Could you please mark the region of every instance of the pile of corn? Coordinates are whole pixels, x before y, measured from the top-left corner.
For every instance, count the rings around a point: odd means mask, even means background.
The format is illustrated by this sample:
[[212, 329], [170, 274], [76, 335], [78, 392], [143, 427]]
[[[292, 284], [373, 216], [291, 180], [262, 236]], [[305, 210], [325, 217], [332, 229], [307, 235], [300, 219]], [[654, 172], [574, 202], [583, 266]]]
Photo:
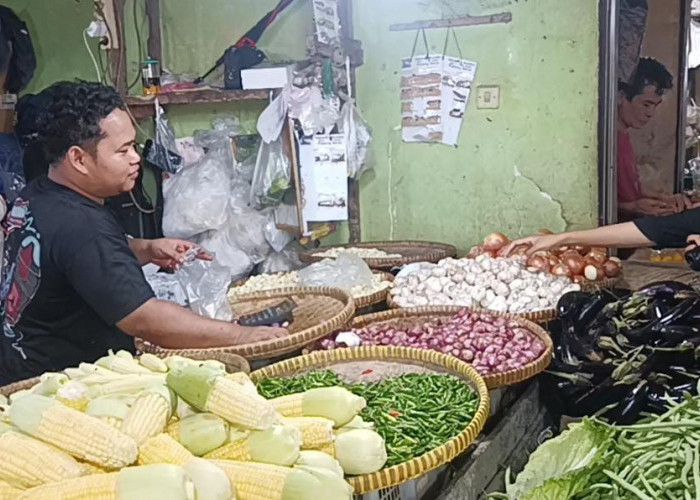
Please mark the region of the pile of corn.
[[0, 414], [0, 500], [77, 500], [81, 499], [122, 500], [298, 500], [305, 499], [344, 500], [352, 498], [352, 488], [344, 479], [345, 474], [363, 474], [379, 470], [387, 459], [383, 440], [357, 416], [365, 405], [365, 400], [339, 387], [318, 389], [269, 401], [260, 396], [251, 380], [243, 373], [227, 374], [224, 365], [216, 361], [196, 361], [178, 356], [162, 360], [146, 353], [138, 359], [122, 351], [59, 373], [45, 373], [34, 387], [10, 395]]

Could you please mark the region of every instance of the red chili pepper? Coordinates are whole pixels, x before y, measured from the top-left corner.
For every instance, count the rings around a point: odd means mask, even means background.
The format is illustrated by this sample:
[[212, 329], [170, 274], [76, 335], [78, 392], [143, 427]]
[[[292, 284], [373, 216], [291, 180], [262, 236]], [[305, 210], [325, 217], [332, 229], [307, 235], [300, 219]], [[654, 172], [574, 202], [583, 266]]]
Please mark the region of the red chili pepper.
[[396, 418], [402, 415], [401, 414], [401, 413], [395, 410], [393, 410], [389, 412], [389, 416]]
[[368, 369], [364, 371], [360, 374], [362, 375], [365, 376], [363, 375], [368, 375], [374, 372], [373, 371], [372, 369]]

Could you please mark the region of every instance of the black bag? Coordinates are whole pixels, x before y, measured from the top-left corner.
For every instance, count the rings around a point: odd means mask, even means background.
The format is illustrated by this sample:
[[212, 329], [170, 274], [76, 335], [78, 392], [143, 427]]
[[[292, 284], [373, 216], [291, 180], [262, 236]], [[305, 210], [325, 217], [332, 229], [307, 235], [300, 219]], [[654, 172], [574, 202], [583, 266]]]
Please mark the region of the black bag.
[[700, 271], [700, 247], [696, 247], [692, 249], [685, 254], [685, 259], [688, 264], [693, 271]]
[[234, 89], [239, 90], [243, 88], [241, 74], [241, 70], [253, 67], [261, 63], [266, 57], [262, 51], [253, 46], [246, 45], [241, 47], [234, 46], [227, 49], [224, 55], [224, 85], [226, 89]]
[[[5, 48], [9, 42], [12, 49], [7, 68], [6, 90], [14, 94], [18, 93], [28, 85], [34, 74], [36, 67], [36, 58], [32, 43], [27, 26], [13, 11], [6, 7], [0, 5], [0, 25], [2, 25], [0, 36], [0, 51], [6, 52]], [[2, 67], [2, 55], [0, 55], [0, 70]]]

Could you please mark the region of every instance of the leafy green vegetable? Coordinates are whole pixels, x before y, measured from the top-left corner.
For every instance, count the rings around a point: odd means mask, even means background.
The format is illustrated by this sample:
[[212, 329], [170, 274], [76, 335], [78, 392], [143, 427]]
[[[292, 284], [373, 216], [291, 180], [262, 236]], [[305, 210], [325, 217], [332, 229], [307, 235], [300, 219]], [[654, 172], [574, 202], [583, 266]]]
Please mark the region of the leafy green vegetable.
[[572, 425], [569, 430], [543, 444], [533, 453], [524, 469], [518, 476], [515, 482], [506, 484], [506, 493], [508, 498], [515, 500], [557, 500], [571, 498], [586, 487], [591, 477], [598, 469], [600, 458], [611, 442], [611, 430], [600, 424], [585, 420], [581, 423]]

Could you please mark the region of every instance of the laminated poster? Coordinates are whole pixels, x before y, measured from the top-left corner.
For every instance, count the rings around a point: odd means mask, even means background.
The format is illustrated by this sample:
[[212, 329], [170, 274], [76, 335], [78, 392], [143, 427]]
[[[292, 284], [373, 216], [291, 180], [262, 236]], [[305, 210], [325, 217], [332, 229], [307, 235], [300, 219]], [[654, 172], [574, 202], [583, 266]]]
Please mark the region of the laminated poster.
[[443, 63], [442, 77], [443, 127], [443, 134], [442, 143], [451, 146], [457, 146], [460, 132], [472, 86], [475, 77], [477, 65], [475, 62], [452, 57], [445, 57]]
[[325, 135], [315, 135], [311, 139], [304, 137], [300, 144], [300, 172], [302, 188], [303, 208], [302, 214], [305, 222], [316, 222], [339, 221], [348, 220], [348, 191], [346, 143], [344, 134], [329, 134]]

